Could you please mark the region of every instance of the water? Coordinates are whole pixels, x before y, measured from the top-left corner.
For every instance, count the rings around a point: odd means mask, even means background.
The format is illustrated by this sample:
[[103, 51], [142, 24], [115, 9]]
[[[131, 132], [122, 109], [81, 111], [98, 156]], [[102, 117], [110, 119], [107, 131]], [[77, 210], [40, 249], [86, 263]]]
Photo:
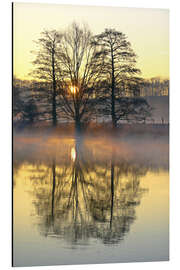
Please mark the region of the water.
[[114, 139], [99, 137], [93, 139], [89, 137], [78, 139], [71, 137], [60, 137], [56, 136], [48, 137], [25, 136], [21, 135], [14, 138], [14, 202], [14, 213], [13, 256], [14, 266], [26, 266], [95, 263], [146, 261], [155, 261], [168, 260], [169, 256], [169, 183], [168, 160], [168, 138], [148, 138]]

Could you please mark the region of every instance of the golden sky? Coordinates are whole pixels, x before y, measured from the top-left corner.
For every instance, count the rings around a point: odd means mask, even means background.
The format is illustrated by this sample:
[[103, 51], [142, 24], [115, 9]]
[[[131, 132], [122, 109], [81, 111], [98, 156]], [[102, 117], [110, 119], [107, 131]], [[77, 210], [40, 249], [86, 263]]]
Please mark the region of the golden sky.
[[113, 28], [124, 33], [128, 38], [131, 43], [134, 50], [138, 56], [138, 66], [142, 72], [142, 76], [148, 78], [158, 76], [169, 78], [169, 11], [164, 9], [142, 9], [136, 8], [104, 7], [82, 6], [48, 4], [26, 3], [14, 3], [14, 20], [13, 25], [14, 39], [13, 43], [14, 59], [14, 73], [16, 77], [23, 79], [29, 79], [28, 74], [32, 69], [31, 61], [34, 59], [34, 55], [30, 52], [36, 48], [32, 40], [37, 40], [44, 29], [52, 29], [63, 30], [74, 21], [78, 23], [87, 23], [94, 35], [95, 34], [99, 34], [106, 28]]

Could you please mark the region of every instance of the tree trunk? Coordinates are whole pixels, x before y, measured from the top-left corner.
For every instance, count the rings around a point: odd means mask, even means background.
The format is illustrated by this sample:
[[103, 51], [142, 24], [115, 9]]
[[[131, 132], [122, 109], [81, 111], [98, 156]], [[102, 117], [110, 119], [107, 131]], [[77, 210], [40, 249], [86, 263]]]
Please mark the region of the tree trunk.
[[56, 92], [53, 87], [53, 96], [52, 111], [53, 125], [55, 127], [57, 126], [57, 122], [56, 107]]
[[113, 129], [116, 128], [116, 122], [115, 107], [115, 92], [114, 94], [115, 88], [115, 84], [114, 69], [114, 58], [112, 48], [111, 50], [111, 54], [112, 62], [111, 60], [112, 68], [112, 75], [111, 90], [111, 111], [112, 123]]
[[81, 132], [82, 126], [80, 121], [81, 120], [77, 119], [75, 121], [75, 130], [76, 134], [82, 133]]
[[55, 68], [54, 53], [54, 49], [52, 52], [52, 67], [53, 83], [53, 90], [52, 105], [52, 112], [53, 126], [56, 127], [57, 125], [57, 119], [56, 104], [56, 83], [55, 72]]
[[76, 105], [75, 111], [76, 115], [75, 116], [75, 129], [76, 135], [79, 135], [81, 132], [82, 127], [79, 113], [79, 107], [78, 109]]

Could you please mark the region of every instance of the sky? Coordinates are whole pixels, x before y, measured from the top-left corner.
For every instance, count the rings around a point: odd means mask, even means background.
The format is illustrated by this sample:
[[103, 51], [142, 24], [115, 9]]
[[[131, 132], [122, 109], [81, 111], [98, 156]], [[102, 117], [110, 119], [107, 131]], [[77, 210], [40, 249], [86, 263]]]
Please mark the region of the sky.
[[36, 48], [35, 43], [32, 41], [40, 38], [40, 33], [45, 29], [49, 30], [54, 29], [64, 31], [72, 22], [76, 22], [80, 24], [86, 23], [94, 34], [98, 34], [104, 31], [105, 28], [113, 28], [126, 34], [128, 41], [130, 41], [135, 52], [138, 56], [137, 61], [137, 67], [141, 69], [142, 77], [147, 78], [156, 77], [169, 78], [169, 10], [165, 9], [123, 8], [117, 7], [103, 7], [48, 4], [26, 3], [14, 3], [13, 15], [13, 64], [14, 74], [17, 78], [24, 79], [31, 79], [27, 74], [33, 69], [32, 62], [35, 56], [30, 52]]

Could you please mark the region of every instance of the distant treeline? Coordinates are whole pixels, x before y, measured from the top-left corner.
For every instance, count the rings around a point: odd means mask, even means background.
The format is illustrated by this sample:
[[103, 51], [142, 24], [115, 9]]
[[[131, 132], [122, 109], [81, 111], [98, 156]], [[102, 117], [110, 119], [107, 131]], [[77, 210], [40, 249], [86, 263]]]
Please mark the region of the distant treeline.
[[[154, 77], [147, 79], [143, 79], [143, 83], [141, 83], [139, 91], [135, 94], [143, 97], [146, 96], [169, 96], [169, 79], [164, 79], [160, 77]], [[47, 83], [39, 82], [35, 80], [22, 80], [15, 77], [14, 76], [13, 83], [13, 87], [16, 88], [22, 89], [22, 93], [23, 91], [23, 89], [31, 89], [35, 87], [39, 88], [47, 86]], [[134, 96], [134, 94], [130, 92], [129, 93], [125, 92], [123, 94], [124, 98], [126, 96]], [[121, 92], [121, 89], [119, 89], [119, 92]]]
[[163, 79], [159, 77], [155, 77], [148, 79], [144, 79], [144, 82], [142, 86], [141, 84], [140, 91], [140, 95], [143, 96], [169, 96], [169, 79]]

